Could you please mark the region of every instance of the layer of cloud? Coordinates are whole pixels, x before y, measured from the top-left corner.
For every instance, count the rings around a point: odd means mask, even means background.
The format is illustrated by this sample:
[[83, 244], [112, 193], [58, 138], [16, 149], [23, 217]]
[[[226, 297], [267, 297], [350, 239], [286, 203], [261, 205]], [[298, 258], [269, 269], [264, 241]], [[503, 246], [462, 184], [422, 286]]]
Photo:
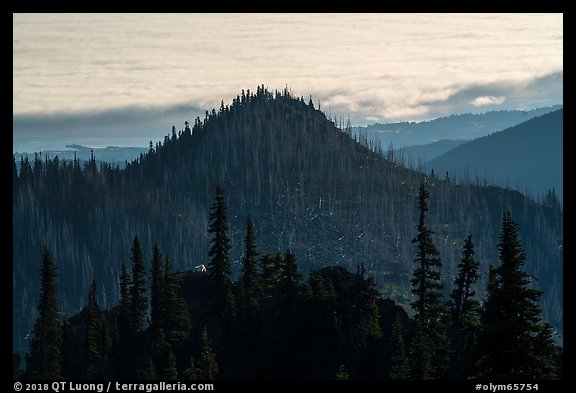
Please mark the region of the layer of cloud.
[[204, 111], [198, 108], [186, 105], [177, 105], [170, 108], [161, 108], [123, 107], [99, 111], [47, 114], [43, 113], [33, 114], [17, 114], [13, 116], [13, 151], [32, 152], [43, 150], [55, 150], [64, 149], [67, 144], [81, 144], [92, 147], [121, 146], [134, 146], [147, 147], [150, 141], [155, 142], [163, 140], [164, 136], [169, 135], [173, 125], [179, 130], [183, 130], [185, 121], [192, 123], [197, 116], [203, 117]]
[[501, 96], [479, 96], [470, 102], [472, 105], [477, 107], [493, 105], [499, 105], [503, 103], [505, 101], [505, 97]]
[[[310, 94], [334, 115], [350, 116], [355, 124], [365, 124], [376, 118], [382, 120], [422, 120], [459, 111], [474, 111], [499, 104], [479, 97], [505, 97], [504, 106], [562, 103], [562, 83], [557, 80], [563, 69], [563, 20], [561, 14], [443, 15], [439, 14], [68, 14], [13, 14], [13, 112], [19, 116], [99, 112], [132, 107], [170, 108], [185, 105], [197, 108], [218, 107], [222, 99], [227, 103], [243, 89], [253, 89], [262, 83], [272, 89], [282, 89], [287, 84], [297, 96]], [[473, 102], [490, 104], [478, 108]]]

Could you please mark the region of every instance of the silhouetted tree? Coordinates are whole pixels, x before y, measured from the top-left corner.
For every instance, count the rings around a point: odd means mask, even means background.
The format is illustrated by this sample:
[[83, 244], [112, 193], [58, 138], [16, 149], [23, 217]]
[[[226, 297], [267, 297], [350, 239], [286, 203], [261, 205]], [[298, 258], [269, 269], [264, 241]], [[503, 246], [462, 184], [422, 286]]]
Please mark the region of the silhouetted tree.
[[166, 339], [164, 332], [162, 328], [157, 328], [152, 331], [151, 348], [151, 357], [155, 372], [158, 378], [169, 380], [176, 380], [177, 378], [176, 360], [170, 344]]
[[59, 319], [59, 309], [57, 301], [57, 288], [55, 280], [57, 275], [57, 271], [48, 248], [45, 246], [43, 252], [43, 258], [41, 272], [41, 288], [40, 299], [37, 307], [38, 315], [32, 334], [32, 339], [30, 347], [30, 353], [27, 357], [27, 377], [31, 379], [38, 379], [53, 380], [61, 378], [61, 373], [62, 361], [61, 357], [62, 341], [62, 328]]
[[257, 260], [256, 239], [254, 233], [254, 226], [252, 221], [249, 216], [246, 221], [246, 236], [244, 242], [244, 255], [242, 259], [242, 269], [243, 275], [240, 282], [242, 297], [242, 312], [250, 314], [254, 314], [259, 304], [259, 283], [257, 267]]
[[[417, 227], [418, 236], [411, 241], [417, 244], [417, 254], [415, 260], [417, 267], [414, 271], [411, 281], [413, 287], [412, 292], [416, 298], [412, 303], [412, 307], [416, 312], [415, 318], [416, 322], [416, 338], [412, 345], [419, 345], [419, 349], [411, 352], [417, 356], [412, 359], [413, 364], [412, 369], [415, 379], [437, 378], [445, 371], [448, 361], [447, 356], [448, 340], [445, 333], [444, 319], [446, 312], [441, 300], [441, 292], [442, 286], [440, 269], [442, 265], [437, 248], [434, 244], [431, 236], [433, 232], [426, 225], [425, 220], [428, 209], [427, 200], [429, 194], [423, 182], [420, 187], [417, 199], [419, 212], [419, 221]], [[430, 359], [430, 364], [416, 364], [427, 360], [429, 355]], [[420, 350], [423, 354], [417, 354]]]
[[177, 273], [173, 271], [172, 262], [169, 256], [165, 257], [162, 301], [162, 305], [161, 325], [165, 332], [167, 340], [176, 348], [187, 337], [190, 326], [190, 317], [188, 311], [186, 302], [181, 294], [181, 280]]
[[356, 375], [357, 369], [361, 367], [361, 355], [363, 351], [381, 337], [381, 331], [379, 323], [380, 317], [377, 302], [378, 294], [372, 277], [365, 278], [365, 271], [364, 264], [362, 263], [357, 267], [357, 271], [351, 284], [348, 302], [349, 302], [349, 328], [347, 332], [346, 339], [347, 344], [350, 355], [350, 365], [349, 369], [352, 375]]
[[183, 371], [182, 375], [182, 379], [186, 380], [190, 380], [192, 381], [200, 379], [201, 375], [200, 370], [197, 368], [193, 357], [191, 355], [190, 360], [189, 367]]
[[478, 310], [479, 304], [474, 298], [476, 291], [472, 288], [479, 278], [478, 270], [479, 266], [479, 262], [474, 259], [474, 245], [471, 234], [465, 240], [462, 258], [458, 266], [458, 274], [454, 281], [454, 287], [450, 296], [451, 300], [449, 304], [452, 317], [455, 322], [460, 322], [462, 318], [466, 318], [466, 316], [475, 316]]
[[392, 351], [391, 362], [390, 378], [397, 380], [406, 380], [411, 379], [411, 372], [404, 342], [404, 327], [399, 315], [396, 315], [392, 326], [391, 347]]
[[225, 294], [230, 284], [229, 274], [230, 275], [229, 255], [230, 247], [228, 236], [227, 211], [226, 203], [224, 197], [224, 190], [217, 184], [215, 192], [215, 200], [211, 207], [210, 218], [211, 223], [207, 233], [213, 233], [214, 237], [211, 240], [212, 245], [209, 251], [209, 255], [211, 259], [208, 266], [208, 272], [214, 283], [215, 287], [216, 293]]
[[135, 236], [131, 251], [132, 271], [132, 277], [130, 289], [130, 328], [133, 333], [141, 333], [144, 329], [144, 322], [148, 306], [148, 299], [146, 295], [147, 288], [146, 285], [146, 274], [143, 255], [140, 243], [138, 236]]
[[86, 378], [91, 379], [98, 379], [104, 377], [104, 367], [107, 360], [112, 343], [108, 321], [98, 304], [97, 299], [96, 283], [94, 279], [89, 292], [88, 305], [86, 309], [86, 325], [85, 336], [86, 358], [87, 364], [85, 368], [86, 372]]
[[98, 305], [97, 300], [96, 283], [93, 279], [88, 296], [88, 303], [86, 311], [85, 350], [84, 361], [85, 359], [85, 377], [88, 379], [101, 378], [104, 358], [104, 351], [101, 334], [102, 324], [102, 318], [101, 311]]
[[216, 379], [218, 375], [219, 371], [218, 366], [215, 355], [212, 350], [206, 327], [203, 328], [201, 339], [201, 351], [198, 363], [198, 367], [200, 371], [201, 379], [209, 380]]
[[556, 377], [555, 360], [557, 353], [549, 326], [541, 324], [541, 310], [538, 304], [542, 291], [531, 288], [531, 277], [523, 269], [526, 256], [518, 235], [519, 226], [512, 218], [512, 214], [508, 211], [503, 214], [498, 246], [500, 265], [491, 269], [488, 286], [488, 296], [481, 314], [481, 328], [479, 340], [481, 351], [479, 375], [486, 378], [510, 380], [525, 379], [548, 379]]
[[78, 361], [83, 355], [81, 352], [82, 348], [78, 347], [78, 338], [76, 337], [75, 330], [68, 319], [65, 319], [62, 325], [62, 370], [62, 375], [64, 379], [69, 380], [78, 379], [83, 377], [81, 369], [83, 365]]
[[161, 320], [162, 309], [164, 302], [163, 294], [164, 290], [164, 276], [162, 266], [162, 256], [158, 244], [156, 243], [153, 248], [153, 253], [151, 265], [151, 300], [150, 304], [151, 310], [151, 325], [154, 327], [159, 327], [161, 323], [160, 318]]
[[284, 255], [284, 261], [281, 266], [280, 279], [278, 284], [280, 289], [280, 300], [286, 311], [292, 312], [298, 296], [300, 292], [300, 282], [303, 277], [298, 271], [295, 254], [288, 250]]
[[416, 319], [415, 326], [410, 349], [410, 366], [412, 374], [412, 379], [419, 380], [425, 380], [434, 379], [435, 369], [432, 359], [433, 344], [426, 333], [426, 329], [423, 325], [423, 321], [420, 319]]
[[260, 279], [261, 289], [264, 296], [269, 298], [272, 297], [274, 288], [275, 288], [280, 278], [280, 272], [281, 268], [284, 263], [284, 255], [280, 253], [276, 254], [269, 253], [260, 258], [260, 266], [261, 274]]
[[469, 369], [470, 365], [472, 348], [477, 339], [476, 335], [479, 322], [479, 305], [478, 301], [474, 299], [476, 293], [473, 287], [479, 278], [478, 270], [479, 266], [479, 262], [474, 259], [474, 245], [471, 234], [465, 240], [462, 258], [458, 266], [458, 274], [454, 281], [454, 287], [448, 303], [448, 307], [451, 315], [452, 361], [450, 374], [458, 378], [464, 378]]
[[120, 278], [120, 298], [118, 310], [118, 327], [120, 339], [124, 341], [131, 336], [130, 319], [131, 321], [130, 312], [131, 314], [130, 297], [131, 279], [124, 263], [122, 264]]

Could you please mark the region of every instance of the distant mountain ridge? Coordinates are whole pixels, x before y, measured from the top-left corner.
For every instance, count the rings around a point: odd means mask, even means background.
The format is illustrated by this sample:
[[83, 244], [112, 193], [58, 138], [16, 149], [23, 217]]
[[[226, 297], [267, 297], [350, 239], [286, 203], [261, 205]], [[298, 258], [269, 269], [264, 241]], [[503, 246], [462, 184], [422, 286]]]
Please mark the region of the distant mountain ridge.
[[370, 125], [366, 127], [353, 127], [353, 134], [358, 135], [366, 135], [369, 140], [373, 140], [381, 144], [382, 148], [387, 149], [390, 143], [395, 148], [416, 145], [422, 145], [445, 139], [460, 140], [472, 140], [510, 127], [535, 117], [560, 109], [563, 105], [556, 105], [549, 107], [538, 108], [526, 111], [516, 110], [509, 110], [491, 111], [480, 114], [457, 114], [428, 121], [418, 122], [404, 122], [377, 124]]
[[61, 160], [73, 160], [75, 157], [82, 161], [89, 161], [93, 153], [97, 161], [101, 161], [113, 164], [117, 164], [122, 168], [126, 162], [130, 162], [139, 157], [141, 153], [146, 153], [149, 149], [139, 147], [109, 146], [102, 148], [90, 147], [77, 144], [65, 145], [69, 149], [63, 150], [48, 150], [37, 152], [15, 152], [16, 159], [19, 161], [21, 156], [27, 155], [29, 157], [34, 157], [34, 154], [38, 154], [43, 158], [53, 158], [57, 156]]
[[420, 145], [416, 145], [399, 148], [394, 150], [394, 157], [398, 160], [403, 161], [405, 166], [417, 168], [419, 163], [423, 164], [449, 151], [462, 144], [468, 142], [465, 140], [440, 140], [428, 144]]
[[426, 166], [429, 172], [432, 168], [436, 173], [441, 174], [447, 171], [454, 176], [461, 178], [465, 176], [483, 179], [516, 188], [523, 192], [528, 188], [532, 195], [539, 194], [542, 198], [549, 189], [554, 189], [561, 203], [563, 202], [563, 108], [531, 119], [510, 128], [467, 142], [428, 162]]

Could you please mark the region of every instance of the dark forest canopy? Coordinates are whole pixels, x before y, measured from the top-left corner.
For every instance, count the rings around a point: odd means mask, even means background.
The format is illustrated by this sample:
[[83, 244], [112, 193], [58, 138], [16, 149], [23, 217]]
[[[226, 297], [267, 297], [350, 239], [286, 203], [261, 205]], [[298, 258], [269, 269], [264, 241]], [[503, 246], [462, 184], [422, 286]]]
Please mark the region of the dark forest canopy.
[[[478, 283], [475, 275], [479, 264], [471, 260], [474, 246], [468, 236], [449, 302], [438, 291], [441, 287], [440, 259], [426, 224], [428, 190], [421, 184], [418, 197], [419, 221], [416, 229], [413, 289], [415, 318], [410, 318], [404, 309], [377, 291], [372, 277], [366, 276], [364, 264], [357, 266], [355, 275], [336, 265], [312, 271], [305, 282], [299, 270], [296, 256], [291, 250], [263, 255], [259, 260], [254, 225], [246, 218], [244, 269], [238, 280], [231, 282], [225, 250], [227, 242], [224, 190], [217, 185], [211, 213], [211, 261], [207, 271], [174, 273], [169, 255], [165, 257], [162, 269], [162, 252], [157, 243], [153, 248], [150, 275], [143, 271], [142, 249], [137, 235], [132, 243], [130, 272], [123, 266], [119, 273], [121, 298], [117, 306], [103, 311], [97, 301], [96, 280], [92, 281], [88, 294], [88, 304], [79, 314], [62, 320], [58, 315], [56, 272], [49, 250], [45, 248], [42, 266], [42, 289], [38, 309], [40, 316], [35, 325], [25, 372], [14, 368], [14, 378], [39, 379], [158, 379], [163, 380], [262, 379], [462, 379], [487, 376], [495, 380], [530, 380], [555, 379], [561, 374], [560, 359], [561, 349], [555, 345], [550, 325], [541, 323], [538, 301], [541, 292], [529, 288], [528, 274], [522, 270], [525, 254], [518, 238], [518, 227], [508, 211], [503, 216], [498, 246], [500, 265], [491, 269], [487, 299], [481, 308], [473, 298]], [[151, 311], [147, 312], [147, 276], [150, 282]]]
[[[430, 192], [428, 226], [435, 233], [431, 236], [442, 257], [442, 274], [446, 283], [454, 280], [465, 236], [473, 235], [477, 259], [484, 261], [478, 274], [487, 281], [488, 266], [497, 262], [497, 242], [502, 211], [510, 210], [520, 225], [520, 235], [527, 253], [526, 271], [540, 279], [533, 285], [545, 291], [542, 298], [543, 318], [562, 334], [562, 212], [552, 193], [542, 205], [516, 192], [483, 184], [456, 184], [442, 175], [426, 175], [403, 167], [366, 140], [355, 140], [348, 129], [341, 130], [310, 102], [292, 96], [289, 91], [271, 92], [259, 86], [255, 93], [246, 91], [227, 104], [171, 132], [123, 170], [104, 163], [97, 164], [95, 156], [83, 165], [77, 160], [37, 157], [14, 162], [13, 194], [14, 344], [16, 352], [27, 351], [25, 336], [32, 330], [40, 284], [35, 278], [43, 243], [48, 246], [57, 262], [60, 275], [59, 305], [63, 313], [71, 316], [84, 308], [92, 280], [96, 278], [100, 306], [106, 310], [120, 301], [119, 270], [131, 260], [125, 249], [138, 232], [146, 270], [150, 268], [153, 245], [156, 241], [171, 258], [175, 271], [187, 271], [209, 262], [209, 208], [213, 200], [214, 184], [220, 183], [227, 192], [229, 259], [232, 281], [242, 275], [246, 218], [251, 216], [261, 255], [289, 249], [297, 256], [299, 272], [309, 279], [310, 271], [335, 264], [353, 272], [361, 262], [379, 292], [406, 307], [410, 304], [410, 280], [414, 258], [412, 240], [418, 218], [414, 198], [423, 180]], [[478, 289], [479, 297], [485, 296], [485, 286]]]

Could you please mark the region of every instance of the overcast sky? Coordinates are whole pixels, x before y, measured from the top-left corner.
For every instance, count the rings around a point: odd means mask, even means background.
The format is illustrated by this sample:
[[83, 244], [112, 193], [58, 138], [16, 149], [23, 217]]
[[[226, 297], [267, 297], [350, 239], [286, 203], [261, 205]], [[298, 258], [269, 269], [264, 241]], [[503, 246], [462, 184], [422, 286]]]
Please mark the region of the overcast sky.
[[228, 104], [243, 89], [255, 90], [261, 83], [273, 90], [289, 86], [295, 95], [311, 96], [334, 116], [349, 116], [354, 125], [388, 121], [421, 120], [457, 113], [546, 106], [563, 102], [563, 18], [561, 14], [447, 14], [64, 14], [13, 14], [13, 90], [14, 144], [45, 141], [48, 135], [73, 139], [76, 135], [109, 141], [130, 134], [140, 138], [138, 143], [156, 136], [159, 141], [175, 122], [177, 126], [207, 109], [218, 108], [222, 99]]

